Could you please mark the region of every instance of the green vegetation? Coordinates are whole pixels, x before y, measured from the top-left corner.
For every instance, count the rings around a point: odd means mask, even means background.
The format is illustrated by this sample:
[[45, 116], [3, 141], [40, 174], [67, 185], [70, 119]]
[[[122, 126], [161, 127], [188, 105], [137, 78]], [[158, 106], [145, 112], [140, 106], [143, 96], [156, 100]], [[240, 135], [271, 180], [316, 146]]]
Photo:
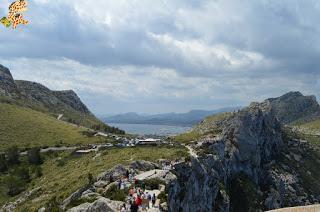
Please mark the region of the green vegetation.
[[89, 137], [82, 134], [83, 131], [87, 131], [87, 129], [66, 123], [58, 120], [46, 114], [22, 107], [8, 104], [0, 103], [0, 138], [1, 136], [0, 145], [0, 151], [8, 147], [8, 145], [15, 145], [20, 147], [18, 148], [27, 148], [48, 146], [63, 145], [85, 144], [94, 143], [100, 143], [105, 141], [105, 139], [98, 137]]
[[129, 191], [128, 187], [127, 189], [123, 189], [121, 190], [117, 188], [119, 187], [115, 184], [111, 186], [110, 187], [107, 191], [104, 196], [107, 198], [111, 199], [112, 200], [121, 201], [125, 201]]
[[157, 198], [160, 199], [161, 204], [162, 203], [167, 202], [168, 197], [166, 193], [165, 192], [161, 192], [158, 196]]
[[298, 125], [301, 127], [306, 128], [312, 130], [320, 130], [320, 119], [313, 121]]
[[[161, 147], [145, 147], [121, 148], [114, 148], [103, 151], [100, 157], [93, 159], [95, 155], [94, 153], [80, 156], [73, 155], [72, 152], [48, 153], [42, 155], [44, 163], [40, 166], [42, 170], [42, 176], [39, 178], [32, 178], [32, 180], [27, 186], [26, 190], [31, 190], [35, 188], [41, 187], [41, 189], [31, 197], [28, 201], [21, 205], [18, 209], [26, 208], [30, 211], [34, 211], [43, 206], [47, 203], [52, 205], [56, 202], [60, 202], [72, 193], [83, 186], [88, 183], [88, 177], [90, 173], [94, 177], [100, 173], [118, 164], [122, 164], [126, 165], [135, 160], [145, 160], [155, 162], [160, 159], [167, 158], [165, 159], [174, 160], [180, 157], [182, 153], [187, 154], [187, 150], [183, 147], [178, 147], [165, 146]], [[4, 185], [0, 182], [0, 205], [3, 205], [7, 201], [15, 199], [9, 196], [2, 190]], [[64, 166], [58, 166], [56, 162], [63, 159], [64, 163]], [[28, 158], [22, 158], [23, 164]]]
[[214, 136], [220, 134], [222, 129], [221, 128], [221, 122], [226, 119], [232, 115], [232, 113], [221, 113], [219, 114], [214, 115], [208, 117], [190, 131], [179, 135], [174, 137], [173, 138], [174, 141], [182, 143], [187, 143], [198, 140], [203, 137], [206, 136]]
[[142, 182], [144, 185], [146, 189], [151, 190], [159, 189], [159, 186], [162, 185], [160, 184], [165, 185], [165, 182], [162, 180], [158, 178], [154, 178], [150, 179], [147, 179]]

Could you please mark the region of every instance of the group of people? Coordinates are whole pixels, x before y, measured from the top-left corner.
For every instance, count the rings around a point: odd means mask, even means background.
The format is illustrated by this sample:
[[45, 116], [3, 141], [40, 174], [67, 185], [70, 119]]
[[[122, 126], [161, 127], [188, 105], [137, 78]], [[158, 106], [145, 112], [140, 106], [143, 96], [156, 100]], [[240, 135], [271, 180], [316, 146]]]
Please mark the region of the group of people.
[[[128, 182], [130, 182], [135, 186], [131, 186], [128, 193], [128, 197], [127, 201], [130, 205], [129, 209], [125, 203], [124, 203], [121, 208], [121, 212], [127, 212], [129, 211], [134, 212], [138, 212], [138, 210], [142, 211], [146, 211], [146, 209], [151, 207], [155, 207], [156, 202], [157, 198], [155, 193], [150, 193], [145, 190], [145, 184], [142, 182], [134, 178], [132, 174], [128, 171], [127, 171], [123, 179], [121, 179], [117, 180], [118, 189], [121, 190], [126, 188]], [[113, 182], [113, 178], [114, 177], [110, 176], [110, 182]]]

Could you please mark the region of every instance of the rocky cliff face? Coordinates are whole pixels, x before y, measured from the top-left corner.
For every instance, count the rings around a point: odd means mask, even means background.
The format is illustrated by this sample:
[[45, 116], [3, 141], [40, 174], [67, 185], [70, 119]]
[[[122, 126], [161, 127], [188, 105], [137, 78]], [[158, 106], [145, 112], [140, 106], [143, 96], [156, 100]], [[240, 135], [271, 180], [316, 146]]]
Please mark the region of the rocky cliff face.
[[0, 65], [0, 96], [6, 96], [13, 97], [18, 95], [19, 93], [19, 92], [11, 74], [8, 68], [4, 67], [5, 66]]
[[[16, 82], [18, 88], [22, 94], [33, 101], [39, 102], [39, 103], [52, 110], [55, 108], [63, 107], [75, 110], [76, 111], [87, 114], [90, 114], [90, 111], [88, 109], [82, 102], [75, 92], [71, 90], [67, 91], [53, 91], [42, 85], [38, 83], [27, 81], [18, 80], [14, 81]], [[63, 110], [61, 110], [61, 113], [63, 113]]]
[[273, 111], [275, 115], [282, 123], [289, 124], [293, 122], [303, 122], [312, 120], [320, 117], [320, 107], [317, 101], [315, 96], [305, 96], [298, 92], [290, 92], [278, 98], [271, 98], [266, 100], [272, 107]]
[[[272, 209], [287, 206], [310, 204], [320, 200], [320, 195], [316, 198], [302, 186], [301, 178], [296, 168], [289, 168], [290, 161], [279, 159], [290, 157], [298, 159], [302, 157], [290, 152], [290, 149], [283, 139], [284, 133], [280, 121], [282, 116], [275, 107], [274, 100], [269, 99], [261, 103], [253, 103], [248, 107], [236, 113], [232, 113], [219, 120], [219, 130], [214, 131], [214, 136], [207, 136], [190, 145], [196, 155], [189, 163], [180, 164], [175, 167], [175, 174], [178, 178], [169, 186], [169, 211], [251, 211]], [[310, 100], [304, 105], [309, 109], [314, 98], [306, 98]], [[299, 102], [300, 107], [294, 107], [298, 111], [305, 111]], [[302, 98], [299, 94], [292, 93], [287, 96], [297, 95]], [[292, 116], [294, 111], [289, 111]]]
[[171, 211], [212, 211], [212, 209], [220, 211], [229, 211], [230, 207], [230, 197], [227, 193], [227, 188], [231, 186], [232, 181], [241, 174], [245, 175], [258, 185], [260, 181], [264, 164], [268, 163], [281, 149], [282, 144], [281, 129], [280, 124], [271, 111], [271, 106], [266, 103], [262, 104], [253, 104], [249, 107], [228, 117], [223, 124], [221, 136], [211, 140], [201, 141], [194, 147], [199, 157], [193, 159], [189, 164], [180, 165], [176, 167], [177, 180], [171, 186], [169, 192], [169, 205]]
[[89, 114], [90, 112], [86, 106], [86, 105], [82, 103], [82, 102], [75, 92], [72, 90], [67, 90], [65, 91], [54, 91], [54, 95], [60, 100], [74, 109], [80, 112]]

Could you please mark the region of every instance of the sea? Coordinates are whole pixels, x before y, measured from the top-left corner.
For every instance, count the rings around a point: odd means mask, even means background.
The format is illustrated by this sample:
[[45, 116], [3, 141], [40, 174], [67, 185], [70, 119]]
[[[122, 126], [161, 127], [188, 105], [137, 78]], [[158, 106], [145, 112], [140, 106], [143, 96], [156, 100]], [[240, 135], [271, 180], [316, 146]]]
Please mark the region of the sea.
[[108, 123], [108, 125], [116, 127], [126, 131], [126, 132], [131, 134], [146, 135], [150, 135], [167, 136], [176, 135], [189, 131], [192, 127], [178, 126], [158, 125], [142, 124], [131, 124], [113, 123]]

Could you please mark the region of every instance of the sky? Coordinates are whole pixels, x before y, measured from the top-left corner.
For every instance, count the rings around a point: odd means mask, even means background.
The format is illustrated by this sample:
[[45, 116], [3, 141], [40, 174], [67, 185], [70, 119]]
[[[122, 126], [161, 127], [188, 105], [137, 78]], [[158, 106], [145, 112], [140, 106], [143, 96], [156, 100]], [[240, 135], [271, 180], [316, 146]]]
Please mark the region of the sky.
[[[234, 106], [244, 106], [253, 101], [261, 101], [267, 98], [279, 96], [289, 91], [300, 91], [304, 94], [320, 96], [320, 21], [320, 0], [182, 0], [49, 0], [29, 0], [29, 10], [23, 15], [30, 23], [26, 26], [20, 26], [15, 30], [0, 27], [0, 64], [10, 68], [14, 78], [39, 82], [53, 90], [74, 90], [88, 107], [96, 114], [112, 114], [128, 112], [152, 113], [173, 112], [183, 112], [193, 109], [213, 109]], [[0, 0], [0, 17], [6, 15], [10, 0]]]

